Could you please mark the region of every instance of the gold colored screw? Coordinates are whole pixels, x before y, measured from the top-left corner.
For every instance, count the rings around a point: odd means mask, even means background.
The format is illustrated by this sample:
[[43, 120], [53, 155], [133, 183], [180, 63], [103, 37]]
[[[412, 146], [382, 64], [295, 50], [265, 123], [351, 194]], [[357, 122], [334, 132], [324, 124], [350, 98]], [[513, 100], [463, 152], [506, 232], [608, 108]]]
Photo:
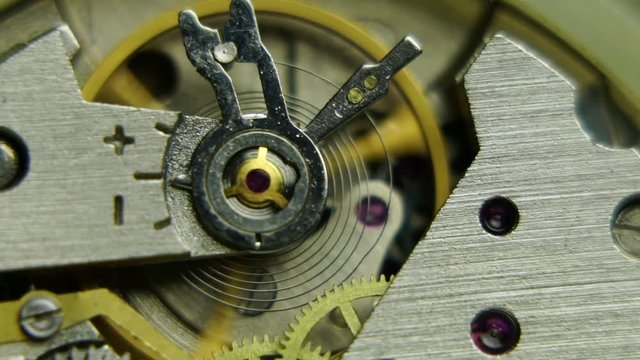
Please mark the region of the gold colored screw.
[[363, 91], [357, 88], [351, 88], [349, 92], [347, 98], [350, 103], [354, 104], [358, 104], [363, 101], [364, 96]]
[[378, 84], [378, 80], [376, 76], [372, 75], [371, 75], [364, 79], [364, 87], [368, 90], [372, 90], [376, 88]]

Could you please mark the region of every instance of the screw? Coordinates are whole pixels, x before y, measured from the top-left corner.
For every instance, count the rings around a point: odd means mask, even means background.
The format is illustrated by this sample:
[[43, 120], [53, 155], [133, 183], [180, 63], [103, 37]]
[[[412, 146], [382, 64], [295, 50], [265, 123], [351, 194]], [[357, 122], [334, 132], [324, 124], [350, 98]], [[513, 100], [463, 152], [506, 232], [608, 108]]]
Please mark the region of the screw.
[[623, 200], [623, 206], [618, 212], [611, 229], [612, 236], [617, 246], [626, 254], [636, 259], [640, 259], [640, 198], [627, 199]]
[[364, 85], [367, 90], [372, 90], [376, 88], [378, 84], [378, 79], [376, 76], [372, 75], [371, 75], [364, 79]]
[[13, 183], [19, 172], [20, 166], [20, 161], [18, 152], [14, 148], [11, 144], [3, 140], [0, 140], [0, 189], [4, 189], [9, 187]]
[[217, 61], [223, 64], [227, 64], [232, 62], [236, 58], [238, 50], [234, 42], [227, 42], [214, 47], [214, 56]]
[[59, 303], [54, 299], [48, 296], [39, 296], [31, 299], [26, 302], [21, 309], [20, 314], [20, 324], [22, 329], [26, 335], [35, 340], [43, 340], [49, 338], [60, 330], [62, 324], [63, 316], [62, 309]]
[[353, 104], [358, 104], [362, 102], [364, 98], [364, 94], [361, 89], [355, 88], [353, 88], [349, 90], [347, 97], [348, 101]]

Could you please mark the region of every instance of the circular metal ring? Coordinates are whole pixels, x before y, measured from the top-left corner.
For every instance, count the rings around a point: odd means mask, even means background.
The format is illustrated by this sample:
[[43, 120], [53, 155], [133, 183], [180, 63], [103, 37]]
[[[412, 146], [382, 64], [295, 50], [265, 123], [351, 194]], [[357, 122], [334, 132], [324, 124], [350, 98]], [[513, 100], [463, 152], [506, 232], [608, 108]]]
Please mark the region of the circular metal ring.
[[[233, 135], [224, 142], [221, 130], [213, 131], [205, 137], [199, 146], [193, 159], [192, 172], [193, 187], [192, 191], [193, 203], [201, 223], [212, 236], [224, 244], [234, 248], [256, 250], [276, 250], [295, 243], [313, 230], [321, 218], [327, 195], [327, 175], [322, 157], [312, 141], [299, 130], [294, 128], [283, 132], [279, 129], [279, 134], [261, 129], [243, 131]], [[225, 195], [224, 174], [228, 163], [241, 152], [261, 147], [265, 147], [287, 161], [295, 170], [297, 179], [286, 207], [267, 216], [256, 216], [248, 212], [240, 212], [236, 203]]]

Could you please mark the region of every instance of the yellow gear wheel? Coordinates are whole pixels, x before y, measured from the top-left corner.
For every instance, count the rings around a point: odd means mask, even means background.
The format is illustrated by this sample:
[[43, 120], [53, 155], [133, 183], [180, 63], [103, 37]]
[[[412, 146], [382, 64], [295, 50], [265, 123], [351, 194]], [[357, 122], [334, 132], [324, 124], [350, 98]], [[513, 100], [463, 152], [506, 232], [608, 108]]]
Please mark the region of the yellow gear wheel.
[[[309, 350], [311, 345], [305, 341], [310, 332], [317, 323], [335, 309], [339, 309], [354, 337], [361, 331], [362, 324], [353, 307], [352, 302], [362, 298], [384, 295], [394, 277], [387, 281], [383, 274], [379, 279], [375, 275], [368, 279], [364, 277], [359, 281], [353, 279], [351, 283], [345, 283], [332, 289], [308, 304], [296, 318], [297, 322], [290, 324], [291, 330], [284, 333], [286, 337], [282, 342], [282, 346], [278, 351], [284, 360], [304, 360], [303, 355]], [[326, 353], [323, 358], [328, 359], [330, 354]]]
[[[225, 346], [222, 350], [213, 354], [213, 360], [260, 360], [266, 357], [279, 359], [278, 352], [281, 342], [277, 336], [272, 341], [266, 334], [262, 340], [255, 336], [251, 341], [246, 339], [242, 341], [242, 344], [233, 343], [230, 348]], [[303, 348], [298, 356], [299, 360], [318, 360], [327, 358], [320, 354], [321, 350], [319, 347], [313, 352], [310, 346]]]

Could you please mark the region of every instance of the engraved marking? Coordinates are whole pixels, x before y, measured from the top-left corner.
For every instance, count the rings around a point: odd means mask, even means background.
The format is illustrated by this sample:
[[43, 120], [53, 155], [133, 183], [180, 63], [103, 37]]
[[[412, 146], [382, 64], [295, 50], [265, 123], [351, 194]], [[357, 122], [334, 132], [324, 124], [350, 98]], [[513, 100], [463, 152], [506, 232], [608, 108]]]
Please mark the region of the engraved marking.
[[114, 198], [114, 225], [119, 226], [123, 225], [124, 223], [124, 197], [121, 195], [116, 195]]
[[113, 146], [116, 155], [123, 155], [126, 146], [135, 144], [135, 138], [125, 134], [124, 127], [120, 125], [115, 126], [115, 131], [114, 135], [104, 137], [103, 141], [106, 144]]
[[162, 180], [163, 176], [162, 172], [135, 172], [133, 176], [135, 180], [143, 181], [156, 180]]
[[169, 217], [165, 218], [165, 219], [155, 222], [153, 226], [155, 230], [161, 230], [171, 225], [171, 218]]
[[173, 134], [174, 130], [174, 129], [173, 125], [166, 124], [166, 123], [159, 122], [155, 124], [155, 129], [160, 132], [166, 135], [170, 135]]

